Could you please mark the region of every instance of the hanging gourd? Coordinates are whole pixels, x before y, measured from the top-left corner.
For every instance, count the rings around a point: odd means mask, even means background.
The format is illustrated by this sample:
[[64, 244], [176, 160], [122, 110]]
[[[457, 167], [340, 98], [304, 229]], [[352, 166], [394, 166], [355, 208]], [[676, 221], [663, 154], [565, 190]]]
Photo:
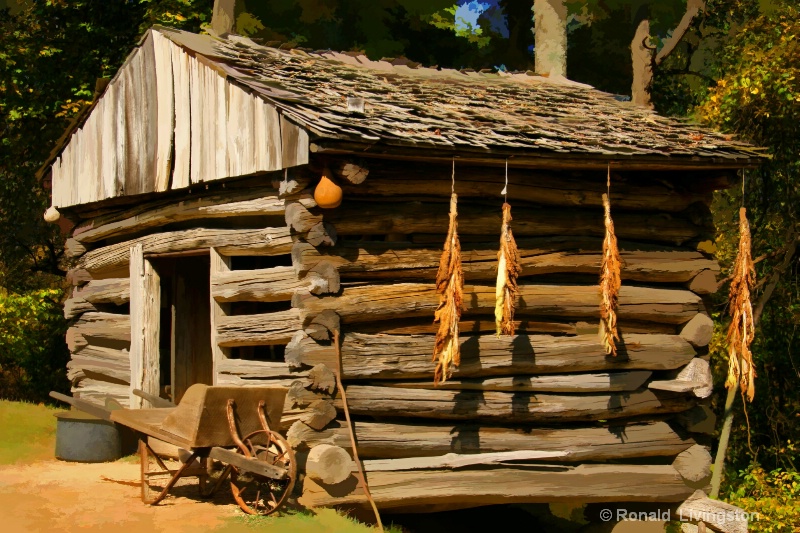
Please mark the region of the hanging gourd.
[[617, 319], [618, 297], [621, 284], [621, 261], [610, 211], [610, 166], [607, 178], [608, 193], [602, 195], [604, 210], [605, 237], [603, 241], [600, 282], [601, 303], [600, 310], [601, 315], [599, 333], [602, 345], [606, 354], [616, 356], [617, 352], [616, 343], [619, 339], [617, 327]]
[[[514, 316], [516, 297], [518, 292], [517, 279], [521, 271], [519, 252], [511, 230], [509, 224], [512, 219], [511, 214], [511, 207], [505, 200], [502, 206], [502, 217], [500, 243], [498, 254], [498, 268], [496, 284], [496, 303], [495, 307], [496, 335], [515, 335]], [[507, 195], [508, 178], [506, 161], [506, 184], [502, 192], [503, 196]]]
[[740, 240], [729, 293], [729, 307], [732, 318], [727, 335], [729, 359], [729, 369], [725, 385], [729, 390], [738, 384], [743, 394], [747, 394], [748, 401], [752, 401], [755, 393], [754, 384], [755, 373], [750, 346], [754, 338], [754, 316], [750, 297], [755, 281], [755, 273], [754, 266], [751, 256], [751, 237], [749, 225], [746, 216], [746, 208], [742, 207], [739, 212], [739, 220]]
[[314, 191], [314, 198], [318, 206], [325, 209], [337, 208], [341, 203], [343, 194], [342, 188], [337, 184], [329, 167], [325, 166], [321, 178]]
[[436, 364], [434, 372], [434, 384], [444, 382], [452, 375], [453, 369], [458, 367], [460, 362], [459, 326], [463, 296], [463, 277], [460, 244], [457, 232], [457, 196], [453, 188], [451, 195], [448, 232], [441, 257], [436, 279], [436, 290], [439, 297], [439, 305], [435, 312], [434, 322], [440, 323], [436, 336], [433, 354], [433, 360]]

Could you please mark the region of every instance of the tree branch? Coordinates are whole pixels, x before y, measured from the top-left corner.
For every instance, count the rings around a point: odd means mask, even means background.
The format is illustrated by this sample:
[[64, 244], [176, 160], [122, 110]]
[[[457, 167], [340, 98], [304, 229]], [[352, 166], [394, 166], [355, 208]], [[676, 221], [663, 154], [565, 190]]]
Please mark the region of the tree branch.
[[687, 8], [680, 22], [673, 31], [671, 36], [665, 39], [663, 48], [656, 55], [654, 60], [656, 65], [659, 65], [668, 55], [672, 53], [687, 31], [695, 17], [706, 8], [706, 0], [687, 0]]

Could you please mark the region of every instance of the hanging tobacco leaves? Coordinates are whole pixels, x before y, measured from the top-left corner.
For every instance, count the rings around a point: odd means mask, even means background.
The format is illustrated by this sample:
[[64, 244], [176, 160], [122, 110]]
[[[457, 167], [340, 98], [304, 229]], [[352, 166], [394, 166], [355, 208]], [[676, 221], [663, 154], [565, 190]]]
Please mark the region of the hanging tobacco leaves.
[[500, 248], [498, 252], [498, 271], [496, 285], [496, 304], [495, 308], [496, 330], [496, 335], [514, 335], [515, 330], [514, 321], [515, 302], [518, 290], [517, 279], [521, 270], [519, 253], [509, 223], [512, 219], [511, 214], [511, 206], [505, 202], [502, 207], [502, 221], [500, 243]]
[[452, 192], [450, 206], [449, 227], [436, 279], [436, 287], [439, 298], [439, 305], [435, 313], [434, 321], [439, 323], [433, 354], [433, 360], [436, 364], [434, 375], [434, 384], [446, 381], [452, 374], [453, 368], [458, 366], [460, 362], [459, 325], [463, 296], [463, 277], [460, 244], [457, 232], [457, 195]]
[[617, 329], [617, 318], [618, 296], [621, 285], [621, 262], [612, 218], [610, 212], [610, 202], [607, 194], [603, 194], [602, 198], [605, 211], [605, 237], [603, 243], [603, 255], [601, 265], [600, 287], [601, 297], [601, 314], [599, 334], [606, 354], [617, 356], [616, 341], [620, 340]]
[[740, 238], [729, 294], [729, 311], [732, 317], [727, 336], [729, 359], [728, 375], [725, 384], [727, 388], [733, 388], [738, 384], [743, 394], [746, 393], [748, 400], [752, 401], [755, 393], [754, 384], [755, 373], [750, 346], [754, 338], [754, 321], [753, 310], [750, 297], [752, 288], [755, 282], [755, 272], [751, 254], [751, 237], [749, 225], [746, 216], [746, 209], [742, 207], [739, 213], [740, 222], [739, 226]]

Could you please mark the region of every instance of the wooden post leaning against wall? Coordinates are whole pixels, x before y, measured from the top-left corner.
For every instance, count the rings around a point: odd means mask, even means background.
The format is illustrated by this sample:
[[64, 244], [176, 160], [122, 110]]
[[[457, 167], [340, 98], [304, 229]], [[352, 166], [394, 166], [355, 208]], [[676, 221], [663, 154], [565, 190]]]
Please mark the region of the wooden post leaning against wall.
[[130, 248], [130, 308], [131, 338], [130, 359], [131, 363], [130, 398], [130, 408], [150, 407], [148, 402], [133, 394], [134, 388], [159, 397], [160, 389], [159, 347], [160, 327], [160, 278], [150, 262], [144, 258], [142, 243], [138, 243]]
[[[213, 381], [216, 386], [218, 379], [218, 371], [221, 361], [230, 357], [230, 348], [223, 348], [218, 345], [218, 328], [223, 317], [227, 316], [230, 313], [231, 303], [220, 303], [215, 300], [212, 289], [212, 295], [210, 296], [211, 316], [211, 336], [213, 368]], [[210, 257], [210, 279], [213, 288], [215, 280], [219, 274], [231, 271], [231, 258], [220, 254], [217, 249], [213, 247], [209, 249]]]

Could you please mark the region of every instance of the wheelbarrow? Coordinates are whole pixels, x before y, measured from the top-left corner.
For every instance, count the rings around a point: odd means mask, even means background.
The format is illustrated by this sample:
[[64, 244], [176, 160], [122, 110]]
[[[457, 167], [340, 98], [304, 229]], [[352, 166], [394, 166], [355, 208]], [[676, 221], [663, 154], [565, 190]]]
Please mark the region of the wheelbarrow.
[[[287, 389], [272, 387], [230, 387], [195, 384], [188, 388], [178, 406], [140, 391], [134, 393], [161, 407], [146, 409], [110, 409], [82, 400], [54, 392], [49, 395], [85, 412], [130, 428], [137, 434], [141, 469], [142, 502], [153, 505], [162, 501], [181, 478], [198, 477], [201, 497], [211, 497], [228, 478], [233, 497], [245, 513], [267, 515], [277, 511], [290, 496], [297, 477], [297, 465], [293, 451], [287, 441], [270, 427], [278, 427]], [[148, 442], [149, 438], [158, 439], [181, 449], [178, 468], [169, 468]], [[212, 480], [210, 459], [225, 465], [219, 476]], [[155, 485], [159, 479], [166, 482], [165, 486]]]

